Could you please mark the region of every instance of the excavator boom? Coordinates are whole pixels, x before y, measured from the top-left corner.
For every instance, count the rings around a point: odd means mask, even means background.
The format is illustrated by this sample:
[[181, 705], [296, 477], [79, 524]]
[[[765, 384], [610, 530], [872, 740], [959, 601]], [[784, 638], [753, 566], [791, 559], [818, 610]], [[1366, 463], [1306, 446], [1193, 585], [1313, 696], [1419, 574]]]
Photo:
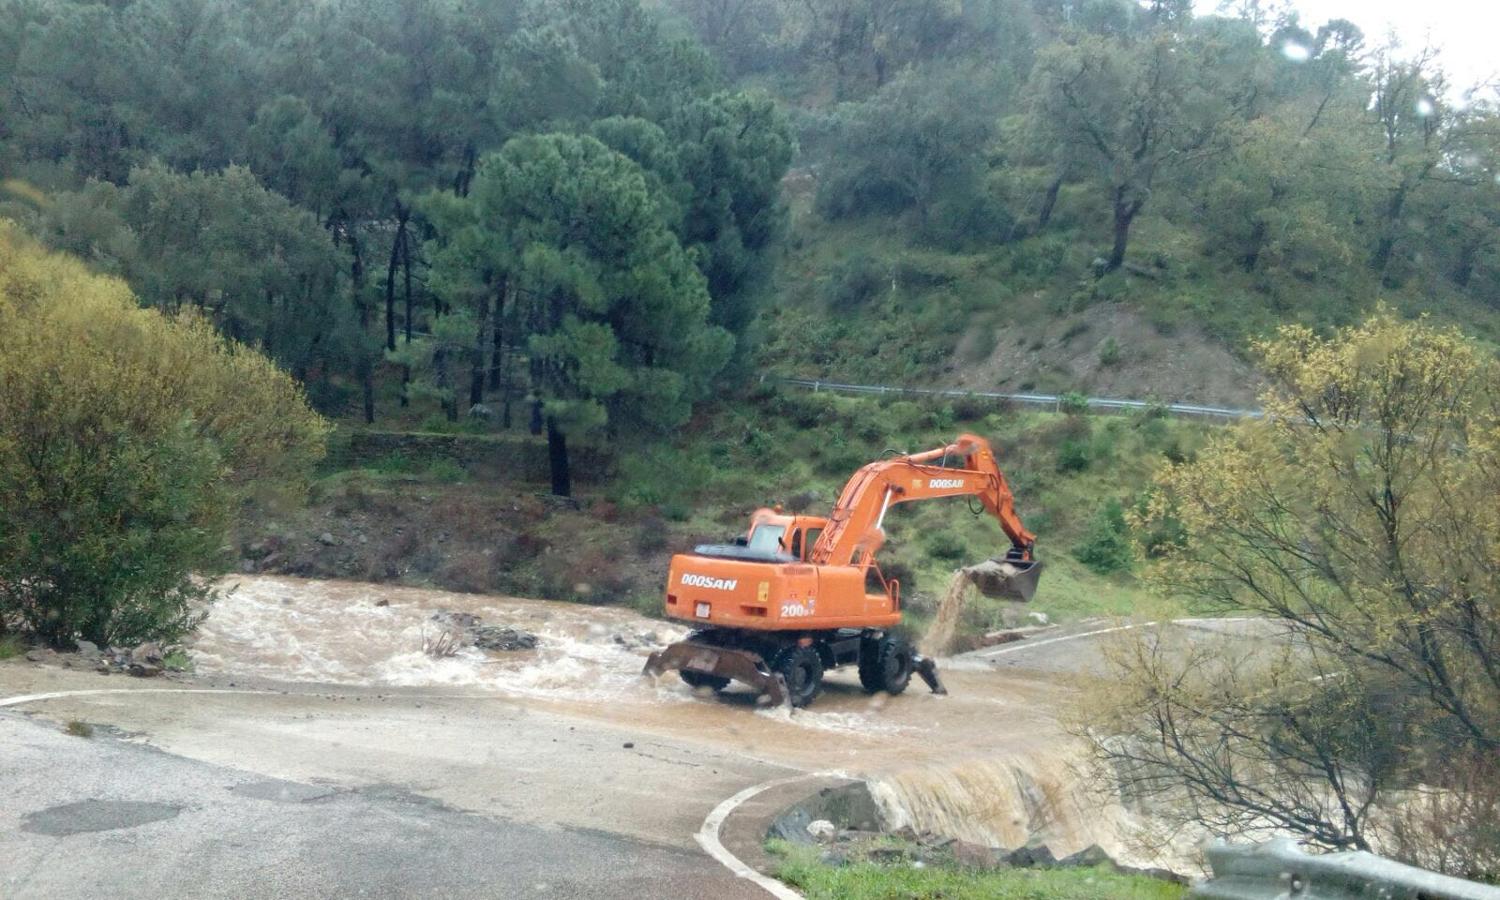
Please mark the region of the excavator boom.
[[808, 560], [817, 565], [847, 565], [882, 527], [886, 513], [892, 505], [917, 500], [957, 496], [975, 497], [995, 519], [1013, 544], [1003, 559], [970, 568], [971, 580], [987, 595], [1027, 601], [1034, 595], [1041, 568], [1032, 558], [1036, 537], [1025, 528], [1015, 511], [1012, 493], [987, 441], [969, 433], [946, 446], [921, 453], [883, 459], [862, 467], [846, 485], [824, 531]]

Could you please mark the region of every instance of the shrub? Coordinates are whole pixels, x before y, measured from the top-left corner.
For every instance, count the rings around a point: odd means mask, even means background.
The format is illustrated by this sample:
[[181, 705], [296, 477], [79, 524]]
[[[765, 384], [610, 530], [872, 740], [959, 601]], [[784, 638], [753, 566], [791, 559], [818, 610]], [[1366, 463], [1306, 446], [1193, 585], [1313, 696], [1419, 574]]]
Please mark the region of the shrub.
[[1074, 473], [1086, 471], [1091, 463], [1089, 443], [1083, 440], [1070, 439], [1062, 442], [1059, 446], [1056, 458], [1056, 470], [1061, 473]]
[[1099, 364], [1104, 367], [1113, 367], [1121, 361], [1121, 349], [1115, 338], [1112, 336], [1105, 339], [1099, 350]]
[[951, 404], [954, 419], [958, 422], [966, 423], [980, 420], [999, 407], [999, 402], [991, 398], [983, 398], [970, 393], [956, 399]]
[[191, 576], [220, 571], [230, 509], [249, 489], [289, 485], [304, 479], [322, 451], [327, 425], [310, 409], [296, 384], [262, 355], [219, 339], [207, 322], [192, 316], [170, 319], [140, 307], [122, 282], [92, 274], [81, 263], [40, 249], [10, 229], [0, 226], [0, 423], [0, 594], [0, 620], [15, 617], [49, 643], [63, 647], [80, 637], [102, 645], [181, 636], [200, 619], [212, 588]]
[[1131, 569], [1133, 557], [1128, 528], [1122, 504], [1117, 499], [1110, 499], [1100, 507], [1078, 547], [1074, 551], [1075, 557], [1097, 574], [1108, 574]]
[[824, 303], [833, 311], [849, 311], [861, 307], [878, 294], [889, 281], [889, 275], [875, 258], [861, 252], [847, 257], [836, 264], [820, 283], [819, 292]]
[[428, 479], [440, 483], [455, 484], [464, 482], [467, 478], [467, 473], [463, 466], [454, 460], [446, 458], [439, 458], [430, 462], [427, 467], [426, 475]]
[[1059, 411], [1071, 416], [1081, 416], [1088, 412], [1088, 404], [1086, 396], [1078, 392], [1069, 391], [1060, 395], [1058, 403]]
[[924, 546], [928, 554], [937, 559], [948, 561], [955, 561], [964, 559], [968, 552], [967, 548], [961, 540], [951, 533], [946, 531], [931, 531], [924, 541]]

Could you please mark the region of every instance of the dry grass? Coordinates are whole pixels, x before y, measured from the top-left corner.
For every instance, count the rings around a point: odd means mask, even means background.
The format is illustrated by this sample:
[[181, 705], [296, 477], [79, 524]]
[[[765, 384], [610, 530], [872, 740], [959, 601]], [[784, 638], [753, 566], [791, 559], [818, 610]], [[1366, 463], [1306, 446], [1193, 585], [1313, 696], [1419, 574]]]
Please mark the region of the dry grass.
[[434, 635], [429, 635], [424, 631], [422, 649], [424, 654], [436, 659], [455, 657], [463, 644], [462, 638], [450, 630], [444, 630]]

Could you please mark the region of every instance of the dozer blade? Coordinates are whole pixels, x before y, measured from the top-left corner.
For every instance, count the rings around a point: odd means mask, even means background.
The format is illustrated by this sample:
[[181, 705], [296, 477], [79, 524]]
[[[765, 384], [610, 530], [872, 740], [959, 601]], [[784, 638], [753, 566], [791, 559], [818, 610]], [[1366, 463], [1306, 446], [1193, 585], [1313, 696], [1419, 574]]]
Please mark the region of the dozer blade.
[[761, 657], [754, 652], [714, 646], [689, 640], [676, 643], [650, 654], [642, 674], [657, 677], [667, 671], [688, 670], [740, 682], [758, 691], [770, 706], [790, 705], [790, 699], [783, 677], [769, 671]]
[[1001, 559], [992, 559], [966, 568], [962, 571], [981, 593], [990, 597], [1026, 602], [1030, 601], [1036, 592], [1043, 564], [1037, 561]]

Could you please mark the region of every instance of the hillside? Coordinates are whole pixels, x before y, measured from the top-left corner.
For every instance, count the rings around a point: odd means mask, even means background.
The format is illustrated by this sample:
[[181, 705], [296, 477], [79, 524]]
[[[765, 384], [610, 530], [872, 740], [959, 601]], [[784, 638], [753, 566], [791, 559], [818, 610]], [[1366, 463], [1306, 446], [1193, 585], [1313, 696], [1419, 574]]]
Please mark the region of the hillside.
[[[1003, 392], [1045, 391], [1253, 407], [1264, 384], [1249, 344], [1292, 321], [1324, 331], [1359, 321], [1378, 305], [1452, 324], [1493, 345], [1500, 334], [1500, 198], [1494, 104], [1446, 80], [1439, 57], [1362, 34], [1348, 22], [1304, 23], [1288, 12], [1196, 15], [1185, 2], [994, 0], [960, 4], [911, 0], [576, 2], [391, 0], [365, 5], [191, 7], [147, 0], [107, 7], [47, 0], [0, 9], [0, 211], [46, 243], [124, 279], [147, 307], [208, 317], [223, 335], [270, 355], [341, 430], [306, 508], [248, 508], [235, 565], [651, 606], [667, 551], [730, 532], [764, 502], [827, 504], [844, 477], [888, 448], [934, 447], [964, 428], [994, 437], [1051, 567], [1043, 609], [1063, 615], [1125, 610], [1141, 600], [1119, 551], [1130, 543], [1122, 518], [1164, 459], [1189, 459], [1211, 428], [1149, 417], [1093, 419], [953, 404], [834, 399], [766, 388], [762, 374]], [[894, 521], [890, 557], [921, 609], [956, 567], [994, 552], [994, 535], [933, 507]], [[421, 440], [379, 452], [381, 434], [473, 435], [458, 463]], [[94, 52], [57, 54], [87, 35]]]

